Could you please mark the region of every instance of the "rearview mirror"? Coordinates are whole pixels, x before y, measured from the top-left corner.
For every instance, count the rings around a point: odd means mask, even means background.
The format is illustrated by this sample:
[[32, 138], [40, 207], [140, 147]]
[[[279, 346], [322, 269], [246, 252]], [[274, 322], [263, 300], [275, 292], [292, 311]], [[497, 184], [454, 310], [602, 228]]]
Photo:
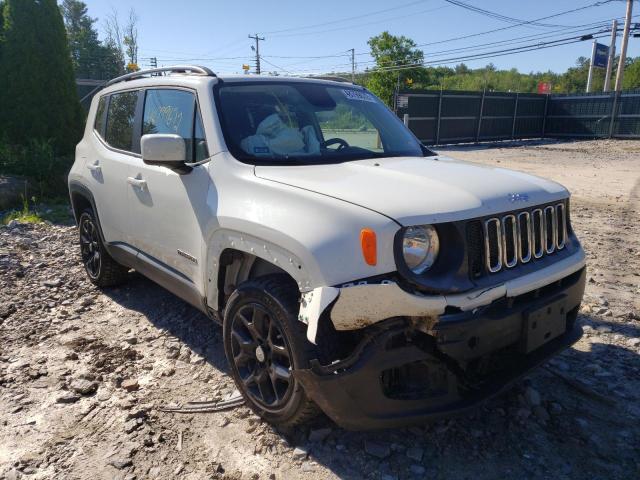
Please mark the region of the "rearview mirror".
[[141, 150], [143, 161], [146, 163], [166, 166], [170, 168], [183, 167], [186, 160], [186, 147], [184, 139], [178, 135], [174, 134], [146, 134], [141, 137]]

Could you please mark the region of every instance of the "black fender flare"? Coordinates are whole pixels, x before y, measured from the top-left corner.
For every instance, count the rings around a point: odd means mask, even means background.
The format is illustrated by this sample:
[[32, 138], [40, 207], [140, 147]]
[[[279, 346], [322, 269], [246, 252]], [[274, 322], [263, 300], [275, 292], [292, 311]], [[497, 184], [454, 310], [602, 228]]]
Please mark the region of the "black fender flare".
[[76, 180], [70, 180], [69, 185], [70, 201], [76, 223], [77, 225], [82, 211], [76, 211], [76, 206], [74, 202], [74, 195], [79, 195], [85, 198], [90, 204], [96, 218], [97, 223], [100, 236], [103, 243], [108, 248], [104, 235], [102, 231], [101, 224], [97, 207], [94, 196], [88, 187], [82, 183]]

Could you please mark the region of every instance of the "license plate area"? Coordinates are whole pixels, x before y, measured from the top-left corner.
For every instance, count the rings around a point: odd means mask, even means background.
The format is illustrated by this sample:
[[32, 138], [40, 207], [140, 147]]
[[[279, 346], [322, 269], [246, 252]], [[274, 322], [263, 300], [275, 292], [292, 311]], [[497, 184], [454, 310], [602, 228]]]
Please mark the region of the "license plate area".
[[566, 296], [561, 296], [543, 306], [529, 310], [524, 313], [522, 351], [527, 354], [535, 350], [555, 338], [563, 334], [566, 330]]

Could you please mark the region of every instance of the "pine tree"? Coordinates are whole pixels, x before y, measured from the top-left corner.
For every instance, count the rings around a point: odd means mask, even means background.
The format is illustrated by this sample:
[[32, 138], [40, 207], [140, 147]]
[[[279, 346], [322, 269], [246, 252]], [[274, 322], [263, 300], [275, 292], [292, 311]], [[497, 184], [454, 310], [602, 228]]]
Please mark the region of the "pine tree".
[[33, 140], [51, 140], [57, 153], [71, 153], [82, 134], [83, 113], [78, 100], [72, 64], [62, 17], [55, 0], [5, 0], [3, 10], [4, 25], [3, 30], [4, 39], [0, 61], [0, 128], [0, 138], [4, 134], [10, 143], [24, 146]]
[[76, 75], [79, 78], [109, 79], [124, 73], [123, 65], [119, 58], [120, 52], [109, 45], [101, 43], [94, 27], [96, 20], [88, 15], [86, 4], [79, 0], [63, 0], [60, 8], [63, 16], [68, 38], [69, 47]]

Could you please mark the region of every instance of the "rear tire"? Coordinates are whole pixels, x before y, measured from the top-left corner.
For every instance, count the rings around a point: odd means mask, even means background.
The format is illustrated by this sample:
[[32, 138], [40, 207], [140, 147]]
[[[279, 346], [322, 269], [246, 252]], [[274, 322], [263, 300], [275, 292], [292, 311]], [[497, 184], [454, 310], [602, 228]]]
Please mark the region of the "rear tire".
[[118, 285], [126, 281], [127, 277], [127, 273], [129, 269], [117, 263], [108, 253], [102, 241], [98, 223], [92, 210], [88, 209], [81, 214], [78, 222], [79, 228], [79, 239], [82, 262], [86, 272], [91, 282], [100, 287], [106, 287]]
[[302, 386], [293, 375], [294, 370], [308, 368], [310, 359], [314, 357], [314, 346], [306, 339], [305, 326], [297, 318], [299, 308], [297, 284], [285, 275], [278, 274], [262, 277], [242, 283], [230, 297], [225, 310], [223, 325], [224, 348], [234, 380], [246, 403], [256, 414], [272, 424], [289, 427], [304, 423], [316, 416], [320, 411], [312, 400], [308, 398]]

